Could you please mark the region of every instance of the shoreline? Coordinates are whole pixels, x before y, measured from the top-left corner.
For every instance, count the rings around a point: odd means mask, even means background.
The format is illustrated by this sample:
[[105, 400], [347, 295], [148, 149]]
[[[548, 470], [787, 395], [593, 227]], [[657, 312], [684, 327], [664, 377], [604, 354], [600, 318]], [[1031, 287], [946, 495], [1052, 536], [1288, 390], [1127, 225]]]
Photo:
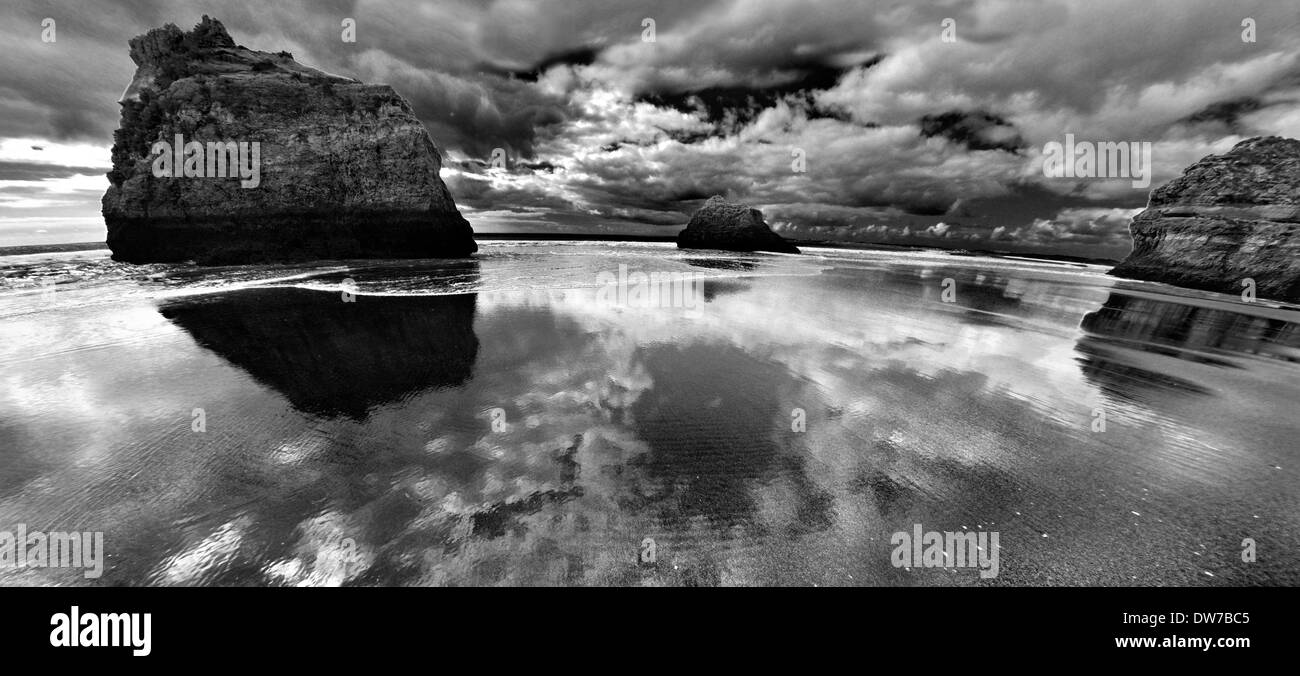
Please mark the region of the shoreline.
[[[837, 242], [821, 240], [788, 240], [797, 246], [806, 247], [851, 250], [908, 251], [935, 251], [947, 253], [954, 256], [987, 256], [1009, 258], [1019, 258], [1088, 265], [1114, 266], [1119, 264], [1118, 260], [1099, 258], [1091, 258], [1061, 254], [1015, 252], [990, 250], [928, 247], [871, 243]], [[560, 233], [476, 233], [474, 239], [489, 241], [530, 241], [553, 242], [576, 241], [654, 243], [675, 243], [675, 236], [664, 237], [645, 235], [578, 234]], [[0, 246], [0, 257], [23, 255], [108, 250], [106, 242], [72, 242], [64, 243]]]

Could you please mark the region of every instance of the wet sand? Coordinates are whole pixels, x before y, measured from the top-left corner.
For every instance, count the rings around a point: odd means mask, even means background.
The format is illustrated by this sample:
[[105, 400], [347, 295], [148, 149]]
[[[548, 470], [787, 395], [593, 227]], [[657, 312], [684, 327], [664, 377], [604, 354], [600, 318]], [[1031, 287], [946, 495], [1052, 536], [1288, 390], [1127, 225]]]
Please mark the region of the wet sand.
[[[669, 245], [491, 241], [472, 262], [376, 262], [219, 269], [114, 264], [95, 251], [0, 258], [7, 285], [0, 292], [0, 530], [21, 522], [30, 529], [104, 531], [108, 556], [103, 577], [91, 581], [70, 569], [0, 569], [2, 584], [433, 585], [1290, 585], [1300, 582], [1300, 485], [1297, 469], [1300, 311], [1106, 277], [1105, 267], [914, 252], [812, 250], [800, 257], [679, 251]], [[918, 524], [926, 530], [999, 532], [999, 575], [986, 579], [970, 568], [895, 567], [890, 538]], [[622, 264], [640, 270], [704, 275], [702, 307], [636, 307], [598, 302], [597, 279]], [[1258, 561], [1240, 559], [1244, 538], [1257, 542]], [[194, 431], [194, 409], [203, 409], [204, 431]]]

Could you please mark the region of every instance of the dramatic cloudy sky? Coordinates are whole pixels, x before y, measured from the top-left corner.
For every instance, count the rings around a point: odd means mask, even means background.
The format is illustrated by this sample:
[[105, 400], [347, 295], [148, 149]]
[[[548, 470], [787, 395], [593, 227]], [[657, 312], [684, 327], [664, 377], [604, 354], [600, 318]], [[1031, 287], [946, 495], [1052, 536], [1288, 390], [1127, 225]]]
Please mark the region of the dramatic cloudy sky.
[[[7, 0], [0, 14], [5, 53], [0, 76], [0, 243], [102, 238], [98, 214], [120, 94], [133, 75], [126, 40], [168, 21], [189, 29], [205, 13], [222, 20], [238, 43], [254, 49], [292, 52], [302, 64], [368, 81], [390, 83], [413, 104], [446, 157], [443, 177], [477, 231], [674, 233], [709, 194], [723, 194], [762, 209], [776, 230], [790, 237], [1117, 256], [1128, 252], [1127, 219], [1145, 204], [1147, 192], [1123, 180], [1045, 178], [1043, 145], [1073, 133], [1078, 140], [1152, 142], [1155, 186], [1174, 177], [1189, 163], [1260, 133], [1300, 137], [1300, 11], [1293, 2], [1224, 0], [905, 2], [854, 0], [517, 0], [204, 2], [200, 0], [68, 1]], [[41, 21], [48, 16], [58, 23], [55, 43], [41, 42]], [[509, 169], [488, 169], [493, 148], [504, 148]], [[357, 21], [356, 43], [340, 40], [345, 16]], [[1254, 19], [1256, 41], [1242, 41], [1245, 18]], [[951, 18], [956, 41], [943, 40], [943, 22]], [[645, 18], [654, 19], [655, 41], [645, 41]], [[794, 171], [795, 154], [804, 156], [807, 171]]]

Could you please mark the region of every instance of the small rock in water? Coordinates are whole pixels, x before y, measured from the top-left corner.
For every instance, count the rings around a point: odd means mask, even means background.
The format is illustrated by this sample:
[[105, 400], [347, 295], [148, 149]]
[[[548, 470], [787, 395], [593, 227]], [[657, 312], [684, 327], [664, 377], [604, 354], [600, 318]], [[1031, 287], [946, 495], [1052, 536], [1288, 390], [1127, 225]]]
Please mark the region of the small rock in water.
[[678, 234], [677, 241], [678, 248], [713, 249], [747, 252], [766, 251], [785, 253], [801, 253], [797, 248], [771, 230], [765, 222], [760, 211], [738, 204], [728, 202], [720, 196], [713, 196], [693, 215], [685, 229]]

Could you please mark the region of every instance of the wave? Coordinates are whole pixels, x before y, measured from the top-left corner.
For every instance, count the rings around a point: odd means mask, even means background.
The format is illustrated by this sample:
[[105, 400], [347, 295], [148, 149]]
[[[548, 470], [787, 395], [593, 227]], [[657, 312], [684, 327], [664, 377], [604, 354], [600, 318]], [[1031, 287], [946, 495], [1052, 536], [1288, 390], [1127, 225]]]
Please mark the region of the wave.
[[689, 272], [700, 278], [720, 280], [750, 277], [815, 276], [840, 267], [891, 268], [900, 266], [942, 269], [975, 266], [990, 273], [1027, 269], [1046, 274], [1085, 275], [1105, 282], [1105, 267], [1016, 257], [955, 254], [936, 250], [859, 250], [809, 246], [803, 255], [679, 249], [672, 242], [564, 241], [500, 239], [484, 241], [479, 254], [468, 260], [373, 260], [204, 267], [187, 264], [129, 264], [112, 261], [107, 250], [68, 244], [69, 250], [12, 253], [0, 259], [0, 297], [11, 299], [6, 314], [40, 310], [42, 298], [52, 287], [63, 303], [90, 304], [137, 296], [162, 300], [259, 288], [289, 288], [366, 296], [432, 296], [468, 293], [591, 288], [599, 286], [601, 273], [618, 271], [620, 264], [641, 272]]

